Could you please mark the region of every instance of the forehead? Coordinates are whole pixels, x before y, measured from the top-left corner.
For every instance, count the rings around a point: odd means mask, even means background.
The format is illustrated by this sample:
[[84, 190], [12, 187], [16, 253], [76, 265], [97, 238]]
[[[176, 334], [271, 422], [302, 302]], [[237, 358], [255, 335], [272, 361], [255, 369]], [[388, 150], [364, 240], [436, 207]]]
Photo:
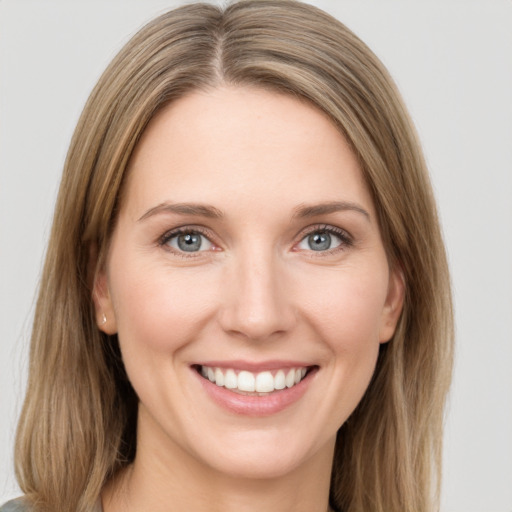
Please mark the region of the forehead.
[[125, 200], [138, 209], [156, 201], [204, 201], [220, 207], [236, 198], [254, 203], [258, 200], [260, 207], [275, 200], [284, 207], [288, 199], [305, 203], [323, 201], [356, 200], [371, 210], [372, 203], [357, 160], [343, 136], [326, 114], [308, 103], [291, 96], [254, 88], [223, 87], [203, 92], [193, 92], [171, 104], [158, 113], [148, 126], [135, 150], [130, 163]]

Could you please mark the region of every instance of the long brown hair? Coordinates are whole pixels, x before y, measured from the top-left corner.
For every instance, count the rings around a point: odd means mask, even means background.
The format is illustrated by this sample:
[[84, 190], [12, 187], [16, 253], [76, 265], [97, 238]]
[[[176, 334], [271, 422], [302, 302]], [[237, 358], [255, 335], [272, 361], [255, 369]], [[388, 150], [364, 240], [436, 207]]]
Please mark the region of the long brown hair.
[[31, 346], [28, 390], [18, 428], [15, 459], [18, 484], [39, 511], [86, 512], [91, 508], [107, 479], [134, 459], [137, 400], [124, 371], [116, 336], [105, 336], [96, 326], [91, 287], [96, 266], [106, 251], [115, 221], [129, 159], [147, 124], [161, 107], [193, 90], [210, 88], [222, 83], [260, 87], [304, 98], [329, 115], [356, 153], [375, 204], [390, 264], [400, 266], [406, 285], [405, 306], [392, 342], [382, 345], [374, 377], [361, 403], [338, 433], [331, 488], [331, 501], [346, 512], [432, 511], [437, 507], [440, 477], [443, 410], [451, 375], [453, 330], [449, 275], [433, 195], [422, 153], [414, 129], [393, 82], [376, 56], [345, 26], [317, 8], [291, 0], [245, 0], [222, 9], [208, 4], [187, 5], [162, 15], [139, 31], [112, 61], [91, 94], [74, 133], [64, 169], [35, 315]]

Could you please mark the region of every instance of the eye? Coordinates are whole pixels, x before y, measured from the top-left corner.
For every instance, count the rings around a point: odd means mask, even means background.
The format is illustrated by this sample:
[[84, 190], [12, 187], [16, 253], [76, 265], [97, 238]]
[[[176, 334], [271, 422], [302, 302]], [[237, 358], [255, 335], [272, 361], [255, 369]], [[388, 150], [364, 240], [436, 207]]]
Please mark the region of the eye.
[[162, 241], [162, 245], [166, 245], [177, 252], [185, 252], [189, 253], [207, 251], [212, 249], [213, 245], [206, 236], [197, 231], [191, 230], [181, 230], [172, 232], [166, 235]]
[[324, 227], [326, 228], [316, 229], [307, 234], [299, 243], [297, 247], [300, 250], [305, 250], [319, 252], [324, 252], [351, 245], [350, 236], [342, 230], [332, 227]]

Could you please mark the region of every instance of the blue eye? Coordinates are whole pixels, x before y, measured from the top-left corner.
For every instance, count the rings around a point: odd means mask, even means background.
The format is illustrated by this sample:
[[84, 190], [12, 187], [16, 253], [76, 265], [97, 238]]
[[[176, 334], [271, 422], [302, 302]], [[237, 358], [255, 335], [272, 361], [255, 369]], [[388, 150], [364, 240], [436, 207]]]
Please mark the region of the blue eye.
[[166, 238], [165, 243], [167, 245], [173, 249], [182, 252], [197, 252], [211, 250], [212, 244], [205, 236], [195, 231], [185, 231], [172, 234]]
[[340, 247], [342, 244], [349, 245], [349, 241], [347, 236], [340, 233], [335, 232], [331, 229], [320, 229], [310, 233], [302, 239], [298, 245], [298, 248], [302, 250], [309, 250], [317, 252], [329, 251]]

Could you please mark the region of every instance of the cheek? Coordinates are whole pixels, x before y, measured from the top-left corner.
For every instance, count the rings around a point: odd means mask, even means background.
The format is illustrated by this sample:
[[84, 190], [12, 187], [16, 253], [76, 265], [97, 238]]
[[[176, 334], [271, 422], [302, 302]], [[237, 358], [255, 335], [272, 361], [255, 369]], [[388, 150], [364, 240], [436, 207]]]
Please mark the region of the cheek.
[[300, 293], [304, 298], [303, 302], [307, 305], [304, 310], [309, 319], [324, 336], [333, 351], [340, 352], [359, 352], [369, 345], [379, 345], [379, 331], [386, 300], [388, 283], [387, 269], [381, 265], [376, 265], [365, 270], [351, 268], [335, 269], [328, 275], [324, 274], [315, 276], [309, 283], [303, 283]]
[[362, 398], [373, 376], [380, 348], [379, 329], [387, 294], [388, 281], [387, 262], [370, 261], [367, 266], [362, 264], [321, 270], [313, 273], [301, 272], [301, 283], [294, 290], [297, 301], [303, 305], [302, 316], [308, 325], [307, 334], [315, 339], [318, 347], [323, 347], [320, 363], [323, 370], [318, 374], [322, 384], [322, 399], [315, 402], [315, 409], [327, 432], [336, 432], [352, 413]]
[[[119, 265], [118, 270], [111, 273], [111, 287], [119, 337], [123, 353], [127, 358], [135, 352], [137, 356], [154, 354], [156, 358], [163, 353], [175, 352], [190, 341], [200, 326], [210, 314], [215, 286], [204, 276], [197, 272], [162, 268], [162, 265], [136, 265], [126, 261], [126, 265]], [[122, 268], [130, 268], [130, 272], [123, 272]], [[137, 270], [143, 267], [143, 271]]]

